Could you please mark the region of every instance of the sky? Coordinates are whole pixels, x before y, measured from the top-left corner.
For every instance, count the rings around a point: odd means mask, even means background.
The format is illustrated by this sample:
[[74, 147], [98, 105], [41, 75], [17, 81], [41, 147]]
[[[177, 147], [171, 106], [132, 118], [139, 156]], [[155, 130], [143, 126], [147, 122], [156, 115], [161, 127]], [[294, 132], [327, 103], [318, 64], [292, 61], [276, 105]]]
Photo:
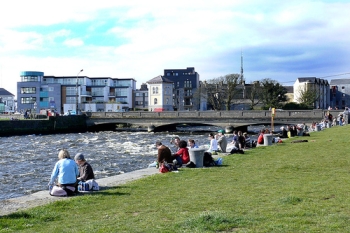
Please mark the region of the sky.
[[324, 0], [318, 1], [296, 0], [291, 1], [249, 0], [179, 0], [175, 1], [145, 0], [101, 0], [97, 1], [85, 0], [63, 0], [54, 2], [43, 0], [15, 0], [2, 2], [0, 6], [0, 86], [16, 95], [21, 71], [43, 71], [44, 75], [63, 76], [76, 76], [82, 68], [82, 75], [90, 77], [133, 78], [137, 81], [137, 87], [155, 77], [164, 74], [164, 69], [185, 69], [192, 66], [199, 73], [201, 81], [207, 80], [233, 73], [240, 73], [242, 54], [243, 58], [244, 79], [248, 83], [267, 78], [274, 80], [286, 86], [292, 86], [298, 77], [316, 77], [325, 79], [350, 78], [350, 29], [350, 0]]

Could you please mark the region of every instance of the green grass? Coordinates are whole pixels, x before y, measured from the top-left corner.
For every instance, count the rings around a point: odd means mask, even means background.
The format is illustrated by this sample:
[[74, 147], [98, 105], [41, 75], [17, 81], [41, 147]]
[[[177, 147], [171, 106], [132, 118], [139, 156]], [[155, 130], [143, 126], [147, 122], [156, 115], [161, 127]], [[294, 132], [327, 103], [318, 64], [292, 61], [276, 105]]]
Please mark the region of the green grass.
[[44, 206], [0, 217], [0, 232], [197, 232], [327, 232], [350, 232], [350, 184], [349, 180], [350, 162], [349, 152], [350, 148], [349, 126], [340, 127], [338, 126], [324, 131], [312, 133], [310, 137], [302, 137], [310, 141], [306, 143], [289, 143], [301, 137], [290, 139], [281, 144], [249, 150], [243, 155], [237, 154], [224, 157], [224, 166], [204, 169], [183, 169], [178, 173], [158, 174], [111, 189], [101, 191], [94, 194], [67, 199]]

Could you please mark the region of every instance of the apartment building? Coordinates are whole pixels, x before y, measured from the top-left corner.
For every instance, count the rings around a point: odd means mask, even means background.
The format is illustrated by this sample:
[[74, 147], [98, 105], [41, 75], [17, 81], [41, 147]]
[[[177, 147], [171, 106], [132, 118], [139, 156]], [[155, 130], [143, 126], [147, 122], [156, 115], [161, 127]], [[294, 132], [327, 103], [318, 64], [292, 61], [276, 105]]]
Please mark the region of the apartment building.
[[142, 83], [140, 89], [136, 89], [134, 92], [134, 109], [137, 110], [148, 110], [148, 88], [146, 83]]
[[36, 71], [24, 71], [20, 73], [21, 81], [17, 83], [17, 104], [18, 110], [23, 110], [31, 109], [37, 113], [42, 109], [54, 109], [62, 114], [70, 110], [75, 112], [84, 111], [118, 111], [124, 108], [133, 108], [133, 92], [136, 88], [136, 81], [132, 78], [91, 77], [83, 76], [44, 76], [44, 72]]
[[334, 109], [338, 108], [339, 109], [345, 109], [345, 107], [350, 107], [350, 79], [334, 79], [330, 81], [330, 88], [331, 86], [330, 95], [330, 106]]
[[311, 90], [317, 93], [317, 99], [314, 103], [314, 108], [327, 109], [330, 104], [330, 86], [327, 80], [322, 79], [314, 77], [300, 77], [302, 78], [297, 78], [293, 86], [294, 92], [294, 102], [299, 103], [299, 99], [302, 93], [306, 91], [307, 90]]
[[164, 77], [173, 82], [173, 88], [172, 86], [173, 94], [173, 107], [175, 111], [191, 111], [200, 109], [201, 100], [199, 94], [196, 93], [200, 85], [199, 79], [200, 75], [196, 72], [194, 67], [188, 67], [185, 69], [164, 69]]

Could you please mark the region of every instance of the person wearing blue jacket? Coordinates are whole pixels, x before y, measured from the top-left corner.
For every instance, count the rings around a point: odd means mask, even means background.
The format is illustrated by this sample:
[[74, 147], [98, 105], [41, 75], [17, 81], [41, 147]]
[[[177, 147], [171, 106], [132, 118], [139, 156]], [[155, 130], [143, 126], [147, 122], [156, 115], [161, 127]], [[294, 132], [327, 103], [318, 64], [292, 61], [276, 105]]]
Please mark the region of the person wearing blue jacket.
[[78, 167], [74, 160], [70, 158], [70, 156], [69, 152], [65, 149], [64, 149], [59, 152], [58, 156], [59, 160], [55, 165], [51, 175], [51, 180], [50, 178], [49, 186], [53, 186], [57, 178], [57, 186], [63, 187], [63, 188], [67, 186], [76, 187], [77, 181], [77, 177], [79, 176], [79, 172]]

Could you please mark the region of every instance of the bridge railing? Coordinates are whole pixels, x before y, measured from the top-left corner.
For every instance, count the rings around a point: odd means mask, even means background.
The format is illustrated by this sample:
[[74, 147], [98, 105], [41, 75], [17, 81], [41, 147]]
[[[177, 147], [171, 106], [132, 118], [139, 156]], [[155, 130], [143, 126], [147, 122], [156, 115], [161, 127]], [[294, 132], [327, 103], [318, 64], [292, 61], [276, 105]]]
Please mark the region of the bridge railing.
[[[240, 111], [190, 111], [156, 112], [135, 111], [125, 112], [88, 112], [85, 114], [91, 118], [158, 118], [156, 117], [163, 118], [242, 118], [262, 118], [271, 117], [271, 111], [265, 110], [244, 110]], [[326, 112], [326, 110], [286, 110], [284, 111], [276, 111], [275, 116], [276, 120], [278, 118], [316, 118], [323, 119]], [[331, 111], [333, 116], [337, 116], [341, 111]]]

